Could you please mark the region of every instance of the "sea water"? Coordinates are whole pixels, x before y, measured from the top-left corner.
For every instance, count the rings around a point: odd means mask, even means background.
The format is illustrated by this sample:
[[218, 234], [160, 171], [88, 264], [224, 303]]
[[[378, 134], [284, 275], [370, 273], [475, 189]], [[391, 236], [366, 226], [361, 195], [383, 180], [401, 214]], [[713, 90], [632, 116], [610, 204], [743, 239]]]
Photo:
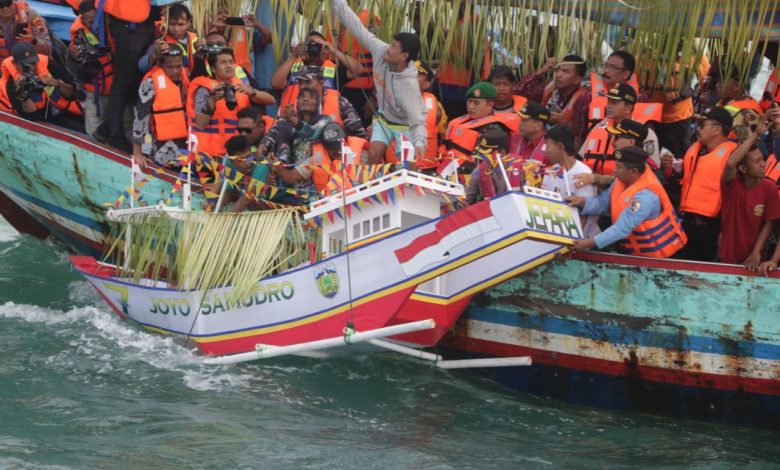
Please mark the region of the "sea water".
[[625, 467], [708, 468], [777, 467], [780, 460], [780, 432], [770, 431], [579, 407], [506, 389], [467, 371], [443, 371], [393, 354], [355, 355], [328, 359], [286, 358], [238, 366], [207, 366], [193, 350], [168, 338], [143, 331], [113, 315], [89, 286], [70, 270], [64, 246], [17, 235], [3, 220], [0, 229], [0, 468], [105, 469], [210, 468], [608, 468]]

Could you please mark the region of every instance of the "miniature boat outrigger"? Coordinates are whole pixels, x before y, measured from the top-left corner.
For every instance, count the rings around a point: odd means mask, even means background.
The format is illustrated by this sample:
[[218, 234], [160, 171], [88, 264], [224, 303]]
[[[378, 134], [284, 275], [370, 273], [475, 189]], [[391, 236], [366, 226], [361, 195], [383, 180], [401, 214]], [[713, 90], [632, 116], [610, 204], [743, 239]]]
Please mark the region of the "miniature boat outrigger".
[[[441, 216], [442, 202], [464, 195], [462, 185], [403, 169], [312, 203], [304, 219], [318, 222], [314, 230], [321, 248], [315, 256], [304, 256], [314, 245], [310, 238], [291, 235], [301, 218], [294, 210], [282, 210], [237, 214], [195, 212], [161, 206], [111, 211], [109, 218], [140, 231], [140, 226], [164, 219], [175, 225], [167, 247], [154, 246], [143, 233], [131, 238], [131, 257], [145, 257], [143, 250], [168, 249], [167, 281], [161, 279], [162, 270], [145, 265], [144, 274], [86, 257], [72, 257], [74, 265], [119, 316], [130, 318], [151, 331], [191, 338], [205, 355], [226, 356], [216, 362], [233, 362], [370, 340], [373, 345], [420, 356], [413, 348], [435, 345], [459, 317], [474, 294], [550, 260], [575, 239], [582, 237], [578, 214], [553, 194], [512, 192]], [[239, 265], [247, 250], [272, 234], [256, 234], [257, 226], [271, 226], [278, 238], [264, 263], [271, 271], [243, 287], [253, 268], [247, 265], [230, 275], [218, 275]], [[281, 217], [290, 221], [282, 226], [268, 222], [241, 225], [230, 222], [249, 217]], [[186, 253], [201, 250], [210, 242], [213, 255], [193, 263]], [[208, 229], [209, 223], [223, 228], [224, 237], [202, 242]], [[376, 341], [389, 335], [402, 345]], [[523, 365], [531, 362], [525, 357], [505, 365]], [[225, 251], [223, 244], [240, 245]], [[213, 257], [227, 257], [222, 264]]]

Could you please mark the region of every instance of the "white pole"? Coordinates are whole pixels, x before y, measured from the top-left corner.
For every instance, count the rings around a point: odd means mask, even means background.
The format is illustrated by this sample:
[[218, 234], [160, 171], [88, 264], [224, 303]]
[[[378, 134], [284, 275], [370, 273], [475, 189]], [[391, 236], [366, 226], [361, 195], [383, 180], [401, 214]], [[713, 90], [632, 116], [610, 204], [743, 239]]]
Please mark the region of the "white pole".
[[286, 346], [280, 346], [256, 345], [256, 351], [236, 354], [232, 355], [207, 358], [204, 362], [211, 365], [222, 365], [233, 364], [310, 351], [319, 350], [354, 344], [374, 339], [428, 329], [435, 328], [435, 320], [429, 319], [420, 321], [376, 329], [332, 338]]
[[532, 364], [531, 357], [517, 357], [495, 358], [452, 360], [443, 360], [440, 355], [427, 352], [398, 344], [378, 339], [366, 341], [371, 345], [399, 353], [405, 355], [432, 362], [437, 367], [443, 369], [478, 368], [517, 366], [527, 366]]
[[[132, 236], [132, 225], [128, 222], [125, 235], [124, 258], [124, 269], [128, 270], [130, 266], [130, 252]], [[135, 180], [136, 168], [140, 173], [140, 169], [137, 165], [134, 159], [131, 159], [131, 177], [129, 205], [132, 210], [134, 207], [135, 185]]]
[[495, 358], [475, 359], [453, 360], [442, 361], [436, 364], [438, 368], [447, 369], [476, 368], [506, 367], [511, 366], [529, 366], [533, 363], [530, 357], [509, 357], [505, 358]]
[[227, 179], [223, 174], [224, 181], [221, 188], [216, 206], [215, 205], [214, 213], [218, 213], [220, 211], [222, 204], [224, 195], [226, 191], [227, 183], [228, 183]]
[[506, 191], [511, 191], [512, 189], [508, 176], [503, 165], [502, 159], [501, 156], [497, 152], [496, 156], [497, 156], [498, 165], [500, 169], [507, 188]]

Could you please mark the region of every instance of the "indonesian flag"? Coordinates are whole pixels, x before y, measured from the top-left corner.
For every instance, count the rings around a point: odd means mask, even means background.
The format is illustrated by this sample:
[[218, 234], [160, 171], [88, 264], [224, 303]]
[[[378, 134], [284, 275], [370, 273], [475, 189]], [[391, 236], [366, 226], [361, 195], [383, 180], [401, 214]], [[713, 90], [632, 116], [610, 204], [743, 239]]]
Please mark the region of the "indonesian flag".
[[442, 159], [442, 163], [440, 165], [437, 169], [438, 174], [444, 179], [446, 179], [451, 175], [457, 171], [459, 167], [457, 160], [453, 154], [449, 153], [448, 156]]
[[501, 228], [500, 224], [492, 212], [489, 200], [456, 212], [437, 222], [433, 231], [418, 237], [405, 247], [399, 249], [394, 252], [407, 277], [417, 273], [427, 266], [444, 262], [449, 258], [451, 249], [468, 241]]
[[401, 161], [405, 162], [408, 161], [414, 160], [415, 154], [415, 149], [413, 145], [406, 137], [405, 133], [401, 133], [400, 147], [401, 149]]
[[357, 155], [355, 153], [348, 145], [344, 144], [342, 147], [342, 161], [344, 165], [352, 165], [360, 162], [359, 160], [356, 162]]

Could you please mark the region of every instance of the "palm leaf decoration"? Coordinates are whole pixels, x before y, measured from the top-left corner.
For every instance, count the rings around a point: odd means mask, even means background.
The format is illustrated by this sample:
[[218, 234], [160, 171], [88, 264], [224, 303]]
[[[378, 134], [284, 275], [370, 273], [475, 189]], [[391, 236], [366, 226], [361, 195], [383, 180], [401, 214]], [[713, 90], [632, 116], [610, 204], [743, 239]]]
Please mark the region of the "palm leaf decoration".
[[[653, 87], [681, 87], [690, 82], [704, 53], [711, 57], [722, 56], [722, 70], [737, 70], [743, 83], [747, 83], [752, 58], [763, 51], [768, 40], [778, 40], [780, 36], [780, 15], [775, 16], [780, 4], [777, 0], [421, 0], [349, 0], [354, 10], [368, 9], [381, 19], [376, 35], [387, 41], [398, 31], [411, 31], [414, 23], [418, 22], [423, 43], [421, 56], [429, 62], [444, 62], [471, 70], [475, 78], [482, 70], [487, 46], [499, 45], [492, 62], [518, 65], [522, 74], [527, 74], [542, 65], [546, 57], [576, 53], [587, 58], [592, 68], [598, 69], [603, 60], [604, 40], [613, 48], [625, 48], [638, 57], [638, 74], [644, 83]], [[312, 29], [325, 33], [337, 31], [339, 26], [330, 11], [330, 2], [319, 0], [268, 0], [275, 21], [271, 25], [274, 52], [278, 61], [282, 61], [293, 39]], [[245, 14], [257, 6], [257, 0], [191, 0], [196, 28], [202, 32], [207, 16], [221, 6], [233, 14]]]

